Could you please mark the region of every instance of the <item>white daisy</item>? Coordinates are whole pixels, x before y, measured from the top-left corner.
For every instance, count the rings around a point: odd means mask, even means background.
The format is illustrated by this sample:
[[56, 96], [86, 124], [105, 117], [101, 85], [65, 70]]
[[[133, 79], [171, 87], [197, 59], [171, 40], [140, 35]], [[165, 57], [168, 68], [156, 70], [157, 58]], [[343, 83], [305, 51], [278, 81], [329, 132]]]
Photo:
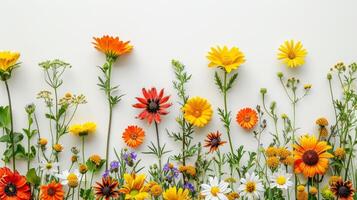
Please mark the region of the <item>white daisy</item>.
[[228, 189], [229, 185], [227, 182], [223, 181], [219, 181], [217, 177], [212, 178], [211, 176], [209, 179], [209, 184], [202, 184], [201, 186], [203, 190], [201, 191], [201, 195], [205, 196], [205, 200], [228, 200], [228, 199], [225, 194], [226, 194], [232, 191], [231, 190], [229, 187]]
[[293, 182], [289, 180], [292, 176], [292, 174], [287, 173], [281, 170], [278, 170], [280, 171], [274, 173], [270, 178], [271, 178], [271, 185], [272, 187], [276, 187], [282, 189], [287, 189], [293, 185]]
[[241, 182], [241, 184], [238, 189], [239, 193], [240, 196], [245, 197], [249, 200], [259, 199], [262, 195], [262, 194], [265, 190], [261, 181], [257, 175], [256, 176], [254, 172], [250, 174], [248, 173], [245, 178], [242, 178], [240, 182]]
[[66, 170], [61, 173], [62, 174], [57, 174], [56, 177], [60, 179], [61, 179], [61, 184], [63, 185], [67, 185], [71, 187], [77, 187], [79, 183], [79, 180], [80, 174], [78, 170], [73, 171], [75, 172], [70, 172], [67, 170]]
[[44, 172], [45, 175], [52, 175], [58, 173], [57, 168], [60, 165], [56, 162], [46, 161], [48, 160], [43, 159], [39, 165], [40, 165], [40, 169]]

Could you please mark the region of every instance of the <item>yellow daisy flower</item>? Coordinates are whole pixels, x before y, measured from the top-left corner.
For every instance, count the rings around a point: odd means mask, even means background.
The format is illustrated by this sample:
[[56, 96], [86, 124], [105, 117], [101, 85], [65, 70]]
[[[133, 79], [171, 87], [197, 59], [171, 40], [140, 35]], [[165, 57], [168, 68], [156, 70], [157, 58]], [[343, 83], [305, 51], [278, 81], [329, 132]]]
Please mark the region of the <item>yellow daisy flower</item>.
[[166, 190], [163, 194], [163, 199], [166, 200], [191, 200], [191, 197], [189, 195], [189, 191], [188, 189], [184, 189], [180, 188], [178, 189], [175, 187], [170, 187], [170, 188]]
[[124, 177], [125, 183], [121, 189], [119, 190], [121, 194], [122, 193], [125, 194], [125, 199], [128, 200], [143, 200], [149, 197], [149, 193], [147, 192], [151, 189], [148, 187], [146, 187], [144, 186], [146, 175], [142, 174], [141, 175], [131, 174], [124, 174]]
[[0, 52], [0, 71], [10, 71], [16, 64], [20, 56], [21, 55], [17, 52], [4, 51]]
[[85, 136], [96, 131], [96, 124], [93, 122], [87, 122], [83, 124], [75, 124], [69, 127], [69, 132], [73, 134], [74, 135], [81, 136]]
[[299, 41], [295, 43], [294, 40], [289, 40], [291, 41], [286, 41], [280, 46], [278, 55], [278, 59], [283, 61], [287, 66], [293, 68], [298, 67], [304, 64], [305, 62], [305, 58], [307, 54], [307, 52], [304, 48], [301, 42]]
[[206, 99], [199, 97], [194, 97], [189, 99], [182, 109], [184, 116], [185, 120], [186, 120], [191, 124], [198, 127], [202, 127], [208, 124], [208, 123], [211, 119], [213, 112], [211, 105]]
[[238, 68], [239, 66], [245, 62], [245, 57], [243, 53], [238, 49], [240, 48], [234, 47], [230, 48], [230, 49], [226, 46], [221, 47], [217, 46], [216, 48], [212, 47], [210, 52], [208, 53], [207, 57], [210, 62], [208, 66], [211, 67], [219, 67], [223, 69], [228, 73], [229, 73], [233, 70]]

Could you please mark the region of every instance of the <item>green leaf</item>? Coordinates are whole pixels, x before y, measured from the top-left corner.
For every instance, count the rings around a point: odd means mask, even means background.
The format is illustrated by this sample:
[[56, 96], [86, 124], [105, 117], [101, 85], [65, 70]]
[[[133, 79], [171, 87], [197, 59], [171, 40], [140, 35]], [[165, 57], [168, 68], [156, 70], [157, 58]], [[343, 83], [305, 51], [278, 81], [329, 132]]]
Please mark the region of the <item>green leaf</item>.
[[227, 91], [232, 88], [233, 84], [237, 78], [238, 77], [238, 73], [236, 73], [229, 79], [226, 90]]
[[11, 120], [10, 115], [9, 108], [8, 106], [2, 107], [4, 106], [0, 106], [0, 128], [5, 128], [9, 127]]
[[10, 135], [8, 134], [4, 135], [0, 137], [0, 142], [10, 143], [11, 141]]
[[36, 186], [40, 185], [41, 179], [36, 173], [36, 172], [35, 168], [32, 168], [27, 172], [26, 177], [28, 182]]
[[47, 113], [45, 114], [46, 118], [54, 120], [56, 120], [56, 118], [52, 115]]
[[215, 83], [219, 88], [222, 93], [224, 92], [224, 86], [223, 86], [221, 78], [219, 76], [217, 70], [215, 73], [215, 78], [214, 76], [215, 82]]

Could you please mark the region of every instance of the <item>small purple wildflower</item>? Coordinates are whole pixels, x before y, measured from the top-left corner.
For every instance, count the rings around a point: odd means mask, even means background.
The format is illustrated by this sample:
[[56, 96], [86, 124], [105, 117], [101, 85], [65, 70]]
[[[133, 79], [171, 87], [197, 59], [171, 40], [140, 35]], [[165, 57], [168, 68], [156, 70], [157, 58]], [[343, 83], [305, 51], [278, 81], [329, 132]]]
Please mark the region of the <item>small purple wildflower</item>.
[[195, 192], [195, 188], [194, 187], [191, 183], [187, 182], [188, 183], [184, 184], [184, 188], [190, 190], [191, 193]]

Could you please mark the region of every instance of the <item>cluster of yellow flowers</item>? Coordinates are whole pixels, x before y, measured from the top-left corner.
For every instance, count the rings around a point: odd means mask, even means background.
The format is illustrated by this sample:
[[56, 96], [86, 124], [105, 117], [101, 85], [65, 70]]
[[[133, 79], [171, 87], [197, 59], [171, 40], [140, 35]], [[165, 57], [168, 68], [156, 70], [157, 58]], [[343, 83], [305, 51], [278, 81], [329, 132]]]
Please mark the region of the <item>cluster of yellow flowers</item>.
[[274, 170], [278, 168], [280, 164], [282, 164], [286, 166], [291, 165], [289, 166], [293, 165], [294, 161], [291, 151], [284, 147], [278, 147], [270, 146], [265, 150], [265, 154], [267, 158], [267, 162], [266, 160], [268, 167], [272, 170]]

